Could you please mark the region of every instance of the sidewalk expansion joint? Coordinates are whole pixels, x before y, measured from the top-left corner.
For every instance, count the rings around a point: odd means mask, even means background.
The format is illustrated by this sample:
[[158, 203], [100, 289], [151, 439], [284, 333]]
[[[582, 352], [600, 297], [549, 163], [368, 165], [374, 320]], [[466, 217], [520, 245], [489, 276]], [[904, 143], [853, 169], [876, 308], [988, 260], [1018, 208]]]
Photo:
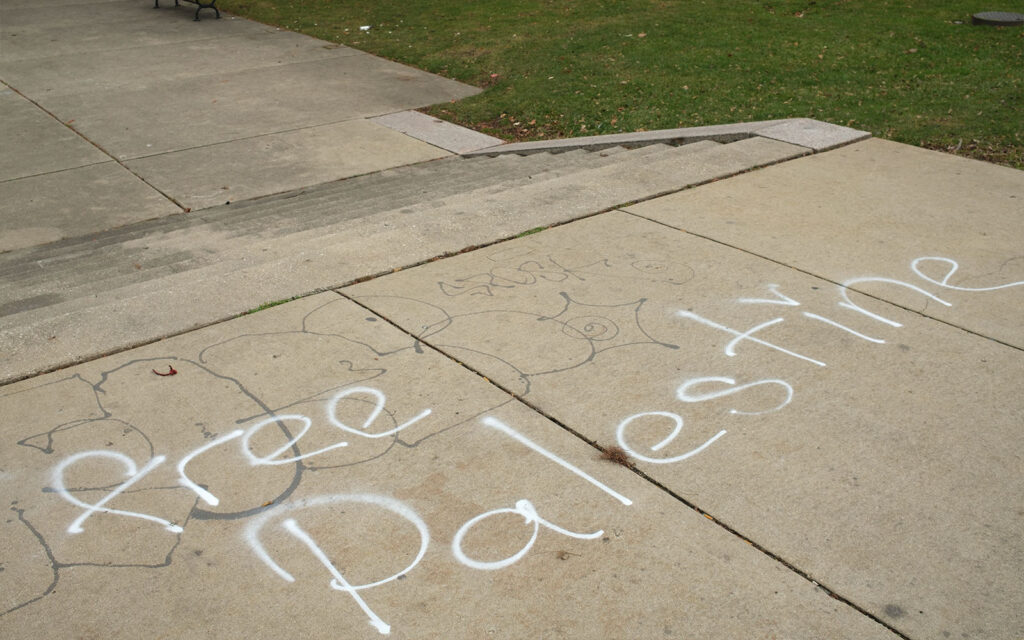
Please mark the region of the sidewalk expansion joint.
[[[119, 159], [71, 125], [63, 121], [54, 114], [39, 103], [21, 92], [16, 88], [10, 85], [7, 85], [11, 90], [59, 123], [80, 138], [94, 147], [115, 162], [126, 171], [181, 209], [186, 214], [190, 209], [168, 194], [147, 181], [140, 175], [128, 167]], [[92, 163], [95, 164], [104, 164], [102, 163]]]
[[104, 161], [90, 162], [72, 167], [67, 167], [58, 169], [20, 176], [12, 178], [0, 179], [0, 184], [26, 179], [58, 174], [109, 163], [111, 160], [102, 160]]
[[[370, 120], [363, 117], [355, 117], [339, 120], [319, 123], [237, 137], [226, 140], [186, 147], [133, 156], [129, 158], [125, 158], [123, 162], [130, 162], [163, 156], [176, 153], [210, 148], [242, 141], [254, 140], [260, 138], [282, 134], [290, 133], [362, 120]], [[367, 172], [368, 173], [377, 173], [385, 169]], [[359, 176], [348, 176], [344, 179]], [[265, 197], [261, 195], [256, 197]]]
[[[184, 329], [172, 331], [155, 337], [131, 342], [93, 355], [80, 356], [53, 366], [19, 375], [6, 380], [0, 386], [3, 386], [109, 356], [193, 331], [222, 323], [251, 313], [253, 308], [242, 312], [238, 312]], [[387, 270], [361, 276], [339, 283], [317, 287], [309, 291], [293, 294], [289, 300], [294, 300], [329, 291], [335, 291], [350, 286], [447, 258], [485, 248], [513, 240], [527, 233], [536, 233], [539, 229], [531, 229], [509, 236], [447, 252]], [[547, 229], [559, 227], [614, 211], [622, 211], [622, 207], [629, 206], [682, 191], [775, 164], [788, 160], [778, 160], [764, 165], [760, 165], [737, 171], [728, 175], [692, 183], [685, 186], [601, 209], [595, 212], [579, 215], [571, 219], [553, 223], [542, 228]], [[177, 215], [188, 214], [189, 210], [184, 210]], [[270, 196], [260, 196], [252, 199], [260, 199]]]
[[476, 376], [484, 382], [508, 395], [511, 400], [518, 402], [591, 447], [604, 458], [627, 468], [643, 480], [656, 487], [699, 515], [709, 520], [720, 528], [796, 574], [833, 599], [844, 604], [883, 627], [902, 640], [913, 640], [869, 611], [853, 602], [781, 556], [743, 534], [733, 527], [674, 491], [628, 461], [619, 462], [613, 453], [609, 454], [609, 449], [590, 439], [515, 392], [426, 340], [410, 332], [389, 318], [342, 292], [335, 290], [338, 295], [386, 322], [395, 329], [413, 339], [417, 351], [421, 351], [421, 345]]
[[1024, 351], [1024, 347], [1018, 346], [943, 319], [932, 316], [918, 310], [861, 290], [856, 288], [848, 287], [832, 279], [805, 269], [800, 268], [741, 247], [704, 235], [668, 224], [664, 222], [631, 212], [619, 209], [621, 212], [671, 229], [685, 233], [775, 264], [836, 286], [840, 289], [854, 292], [884, 304], [887, 304], [919, 316], [925, 319], [943, 324], [957, 330], [1001, 345], [1019, 351]]

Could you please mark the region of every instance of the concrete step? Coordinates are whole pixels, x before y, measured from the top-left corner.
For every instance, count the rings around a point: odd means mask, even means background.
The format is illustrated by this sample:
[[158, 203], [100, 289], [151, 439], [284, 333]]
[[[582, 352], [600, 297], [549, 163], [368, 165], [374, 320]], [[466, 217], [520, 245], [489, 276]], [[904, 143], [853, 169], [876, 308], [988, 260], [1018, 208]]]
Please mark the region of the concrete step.
[[[82, 244], [90, 255], [60, 256], [32, 275], [13, 282], [10, 291], [20, 290], [23, 299], [56, 301], [76, 298], [87, 305], [89, 296], [186, 271], [211, 267], [231, 270], [240, 265], [248, 267], [289, 254], [295, 246], [311, 247], [337, 243], [336, 235], [344, 234], [358, 219], [384, 213], [400, 213], [403, 217], [427, 211], [450, 211], [471, 208], [504, 192], [516, 193], [527, 184], [533, 191], [544, 190], [547, 181], [607, 167], [615, 160], [615, 172], [636, 171], [654, 155], [670, 153], [678, 157], [715, 147], [717, 143], [707, 141], [681, 148], [653, 145], [614, 155], [577, 150], [557, 155], [563, 160], [553, 171], [517, 171], [510, 177], [511, 167], [522, 164], [551, 166], [550, 154], [487, 162], [488, 170], [501, 163], [503, 180], [444, 199], [427, 199], [409, 206], [400, 196], [389, 209], [377, 203], [390, 194], [376, 195], [369, 202], [332, 202], [319, 192], [251, 204], [230, 213], [217, 212], [201, 226], [194, 217], [188, 225], [174, 224], [144, 233], [138, 229], [120, 230], [131, 241], [116, 243], [104, 238], [104, 252], [95, 251], [95, 242]], [[318, 220], [319, 225], [267, 224], [266, 216], [260, 215], [261, 209], [286, 210], [285, 221], [297, 217]], [[367, 185], [347, 195], [381, 191], [382, 177], [374, 176]], [[432, 175], [452, 167], [437, 165], [423, 177], [432, 185], [440, 182]], [[438, 193], [420, 185], [405, 192]], [[339, 195], [338, 184], [319, 190]], [[469, 175], [465, 167], [456, 167], [461, 177]], [[6, 312], [16, 311], [17, 304], [8, 303]], [[604, 208], [620, 201], [606, 201]], [[401, 176], [408, 181], [410, 171]], [[58, 259], [62, 268], [54, 268]]]
[[[100, 238], [86, 239], [33, 260], [31, 269], [17, 273], [18, 263], [4, 265], [8, 285], [0, 298], [0, 316], [15, 313], [26, 306], [75, 300], [88, 307], [92, 296], [187, 271], [211, 268], [215, 271], [255, 265], [290, 254], [289, 247], [333, 244], [360, 218], [398, 212], [402, 217], [428, 212], [467, 208], [528, 187], [535, 191], [548, 181], [616, 165], [628, 171], [645, 159], [670, 151], [679, 157], [718, 145], [710, 141], [682, 148], [654, 145], [614, 154], [576, 150], [558, 154], [556, 163], [550, 154], [489, 158], [459, 163], [433, 164], [420, 167], [415, 178], [412, 171], [403, 171], [399, 181], [377, 174], [360, 183], [325, 185], [323, 189], [259, 201], [198, 216], [178, 216], [168, 224], [154, 223], [116, 230]], [[449, 172], [456, 173], [464, 192], [451, 196]], [[394, 182], [401, 191], [397, 193], [386, 188]], [[473, 189], [483, 178], [494, 181]], [[469, 166], [478, 162], [481, 168], [474, 173]]]
[[[803, 148], [764, 138], [753, 138], [726, 145], [706, 141], [682, 147], [653, 147], [605, 152], [434, 162], [401, 172], [400, 180], [378, 175], [304, 191], [139, 225], [96, 236], [0, 255], [4, 286], [0, 290], [0, 349], [6, 356], [0, 367], [0, 381], [66, 364], [231, 317], [266, 302], [323, 290], [472, 247], [496, 242], [531, 229], [563, 222], [806, 153]], [[448, 170], [458, 173], [461, 187], [443, 186]], [[398, 195], [397, 202], [386, 199], [389, 184]]]
[[[192, 261], [193, 269], [217, 258], [230, 238], [240, 238], [247, 245], [256, 237], [273, 238], [308, 229], [316, 229], [384, 210], [442, 206], [445, 197], [483, 184], [488, 193], [590, 167], [609, 165], [616, 149], [593, 153], [580, 150], [559, 154], [538, 154], [526, 157], [512, 155], [469, 160], [439, 161], [354, 179], [288, 194], [209, 209], [193, 215], [175, 216], [29, 250], [19, 256], [0, 256], [0, 276], [11, 285], [8, 296], [19, 289], [33, 297], [51, 292], [55, 288], [75, 287], [74, 281], [88, 273], [90, 291], [102, 290], [111, 276], [125, 282], [183, 270], [139, 241], [144, 238], [181, 236], [192, 239], [191, 251], [174, 251], [179, 261]], [[633, 153], [654, 153], [654, 146]], [[49, 291], [32, 290], [42, 284]]]

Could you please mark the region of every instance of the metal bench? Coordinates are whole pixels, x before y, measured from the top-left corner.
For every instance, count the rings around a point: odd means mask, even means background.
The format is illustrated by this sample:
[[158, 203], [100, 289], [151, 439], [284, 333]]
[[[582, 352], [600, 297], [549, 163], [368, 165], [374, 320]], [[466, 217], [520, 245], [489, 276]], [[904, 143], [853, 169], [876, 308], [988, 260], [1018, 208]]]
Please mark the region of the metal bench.
[[[216, 0], [209, 0], [209, 2], [204, 2], [201, 0], [186, 0], [189, 2], [197, 5], [194, 20], [199, 22], [199, 14], [202, 9], [209, 8], [214, 10], [218, 20], [221, 17], [219, 11], [215, 6]], [[159, 0], [154, 0], [154, 8], [159, 8]], [[180, 6], [179, 0], [175, 0], [175, 6]]]

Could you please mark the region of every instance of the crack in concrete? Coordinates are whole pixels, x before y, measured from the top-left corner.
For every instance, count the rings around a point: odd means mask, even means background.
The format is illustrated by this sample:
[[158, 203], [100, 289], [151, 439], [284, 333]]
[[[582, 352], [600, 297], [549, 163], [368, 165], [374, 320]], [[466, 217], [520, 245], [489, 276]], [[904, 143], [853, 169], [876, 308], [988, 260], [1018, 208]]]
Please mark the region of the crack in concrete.
[[841, 283], [819, 274], [786, 263], [738, 246], [704, 235], [685, 229], [680, 228], [636, 213], [620, 209], [622, 213], [691, 235], [772, 263], [836, 286], [841, 289], [845, 289], [914, 314], [929, 320], [935, 321], [968, 334], [976, 336], [1019, 351], [1024, 351], [1024, 347], [1014, 345], [994, 337], [986, 335], [949, 321], [926, 314], [921, 310], [913, 309], [859, 289], [845, 286]]
[[[74, 127], [64, 122], [53, 113], [31, 98], [27, 96], [13, 86], [8, 84], [9, 88], [19, 96], [27, 101], [80, 138], [101, 152], [133, 176], [181, 209], [182, 213], [191, 210], [171, 196], [147, 181], [140, 175], [127, 166], [118, 158]], [[90, 166], [103, 163], [90, 163]], [[82, 167], [74, 167], [77, 169]]]
[[[623, 465], [642, 479], [666, 493], [696, 513], [708, 519], [733, 536], [752, 546], [760, 552], [811, 583], [830, 597], [846, 605], [885, 628], [903, 640], [913, 640], [866, 609], [855, 603], [776, 553], [755, 541], [671, 489], [634, 465]], [[340, 296], [382, 319], [394, 328], [417, 341], [451, 362], [474, 374], [488, 384], [498, 389], [510, 397], [510, 402], [518, 402], [593, 448], [596, 452], [604, 454], [605, 450], [600, 444], [587, 438], [582, 434], [518, 394], [497, 382], [438, 347], [411, 333], [390, 319], [342, 292], [334, 291]]]

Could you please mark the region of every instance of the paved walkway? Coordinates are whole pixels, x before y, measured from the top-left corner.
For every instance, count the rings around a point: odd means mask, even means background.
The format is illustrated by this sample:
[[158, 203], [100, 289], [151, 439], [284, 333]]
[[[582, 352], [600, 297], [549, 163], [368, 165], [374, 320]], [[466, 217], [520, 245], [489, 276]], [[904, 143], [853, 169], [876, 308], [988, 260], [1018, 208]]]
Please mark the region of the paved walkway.
[[195, 21], [187, 6], [156, 9], [145, 1], [5, 0], [0, 11], [0, 236], [0, 251], [29, 246], [162, 216], [285, 191], [388, 168], [448, 156], [452, 152], [496, 144], [497, 140], [441, 124], [408, 110], [475, 94], [477, 89], [337, 45], [233, 17]]
[[[384, 172], [363, 186], [393, 193], [392, 209], [244, 244], [261, 252], [302, 237], [308, 249], [280, 256], [246, 280], [234, 266], [176, 272], [180, 287], [218, 278], [238, 297], [272, 279], [305, 294], [319, 281], [322, 292], [132, 349], [146, 322], [167, 312], [153, 287], [153, 304], [124, 303], [134, 320], [110, 317], [112, 354], [0, 387], [0, 471], [7, 517], [0, 519], [0, 629], [5, 637], [96, 637], [609, 638], [965, 638], [1019, 640], [1024, 634], [1024, 397], [1024, 172], [874, 139], [822, 151], [765, 135], [727, 144], [526, 159], [454, 159]], [[240, 208], [211, 208], [203, 233], [239, 234], [237, 211], [292, 217], [297, 195]], [[456, 194], [459, 176], [484, 175], [509, 174], [498, 196], [486, 189]], [[112, 257], [147, 250], [154, 237], [128, 227]], [[53, 337], [86, 354], [71, 311]], [[399, 182], [438, 183], [419, 205]], [[189, 230], [151, 225], [175, 248]], [[306, 194], [350, 203], [341, 186]], [[23, 10], [4, 6], [5, 39]], [[4, 154], [9, 166], [36, 161]]]

